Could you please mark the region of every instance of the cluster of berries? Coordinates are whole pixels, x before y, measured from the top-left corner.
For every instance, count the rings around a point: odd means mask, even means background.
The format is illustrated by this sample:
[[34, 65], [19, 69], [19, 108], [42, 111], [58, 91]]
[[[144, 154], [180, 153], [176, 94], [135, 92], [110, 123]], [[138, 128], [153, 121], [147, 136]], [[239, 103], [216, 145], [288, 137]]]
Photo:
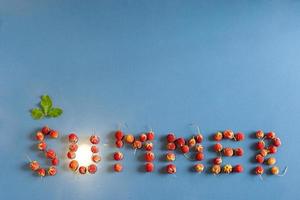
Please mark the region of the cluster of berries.
[[[243, 148], [240, 147], [235, 149], [228, 147], [223, 148], [222, 144], [218, 143], [216, 143], [213, 147], [214, 151], [219, 154], [219, 156], [213, 159], [213, 165], [211, 168], [211, 172], [214, 174], [218, 174], [222, 172], [227, 174], [233, 172], [239, 173], [243, 172], [243, 166], [239, 164], [233, 167], [232, 165], [228, 164], [227, 164], [222, 167], [222, 156], [230, 157], [235, 156], [243, 156], [244, 152]], [[237, 132], [235, 135], [232, 130], [226, 130], [222, 132], [217, 132], [214, 136], [214, 140], [216, 141], [220, 141], [223, 139], [227, 139], [236, 141], [240, 141], [244, 140], [245, 136], [242, 132]]]
[[[204, 159], [203, 146], [199, 143], [202, 143], [203, 139], [203, 134], [199, 133], [195, 136], [194, 136], [187, 141], [183, 138], [182, 137], [176, 138], [175, 134], [170, 132], [167, 136], [167, 143], [166, 147], [169, 152], [166, 155], [166, 161], [171, 162], [175, 161], [176, 157], [175, 153], [172, 151], [179, 150], [182, 154], [187, 155], [189, 152], [194, 151], [195, 153], [194, 158], [187, 157], [189, 158], [189, 159], [198, 161], [202, 161]], [[176, 166], [173, 164], [168, 164], [166, 167], [166, 171], [168, 174], [172, 174], [176, 173]], [[199, 173], [200, 173], [204, 170], [204, 166], [202, 163], [198, 163], [194, 166], [194, 170]]]
[[[124, 142], [130, 145], [131, 145], [134, 150], [141, 149], [143, 148], [146, 152], [144, 156], [144, 158], [146, 162], [144, 167], [146, 172], [151, 172], [154, 170], [154, 166], [153, 162], [155, 158], [155, 156], [153, 152], [152, 153], [153, 148], [153, 144], [152, 141], [154, 140], [155, 136], [154, 132], [150, 131], [146, 133], [142, 133], [138, 138], [136, 138], [131, 134], [126, 134], [125, 136], [121, 130], [117, 130], [115, 133], [115, 144], [117, 148], [121, 148], [124, 146]], [[118, 151], [114, 153], [114, 159], [115, 161], [119, 161], [123, 159], [123, 153], [119, 151]], [[121, 172], [123, 168], [122, 164], [121, 163], [118, 163], [114, 164], [114, 171], [117, 172]]]
[[30, 161], [30, 163], [29, 165], [31, 170], [37, 172], [38, 176], [44, 177], [47, 173], [50, 176], [54, 176], [57, 172], [57, 170], [55, 166], [58, 165], [59, 161], [54, 150], [50, 149], [47, 150], [47, 143], [45, 142], [45, 138], [47, 135], [51, 137], [49, 138], [57, 138], [59, 134], [58, 131], [54, 130], [51, 130], [48, 126], [44, 126], [40, 131], [37, 131], [36, 136], [35, 135], [37, 141], [39, 141], [37, 148], [41, 151], [45, 153], [46, 158], [51, 160], [52, 167], [51, 165], [47, 170], [44, 168], [40, 167], [40, 165], [38, 161]]
[[[276, 135], [274, 132], [270, 132], [266, 134], [261, 130], [260, 130], [256, 132], [256, 138], [260, 140], [256, 143], [256, 148], [259, 152], [255, 157], [256, 162], [260, 164], [264, 163], [270, 166], [272, 166], [270, 169], [270, 173], [274, 175], [278, 175], [279, 173], [279, 167], [275, 166], [276, 160], [273, 156], [267, 158], [268, 155], [276, 153], [279, 146], [281, 146], [281, 141]], [[255, 173], [258, 175], [262, 175], [264, 173], [264, 169], [262, 165], [258, 165], [255, 169]], [[269, 142], [266, 146], [265, 140], [269, 141]]]
[[[75, 160], [76, 156], [76, 151], [78, 150], [78, 146], [77, 144], [78, 140], [78, 136], [74, 133], [70, 133], [68, 137], [69, 141], [69, 150], [67, 154], [68, 159], [72, 159], [69, 164], [69, 168], [74, 172], [76, 172], [78, 170], [80, 174], [85, 174], [88, 172], [87, 171], [91, 174], [95, 174], [97, 170], [97, 168], [96, 164], [90, 164], [88, 167], [84, 166], [80, 166], [79, 168], [79, 164], [77, 160]], [[92, 155], [91, 160], [95, 163], [97, 163], [101, 161], [101, 157], [98, 155], [99, 151], [99, 148], [96, 146], [100, 141], [99, 137], [95, 135], [93, 135], [90, 137], [90, 141], [92, 145], [91, 148]]]

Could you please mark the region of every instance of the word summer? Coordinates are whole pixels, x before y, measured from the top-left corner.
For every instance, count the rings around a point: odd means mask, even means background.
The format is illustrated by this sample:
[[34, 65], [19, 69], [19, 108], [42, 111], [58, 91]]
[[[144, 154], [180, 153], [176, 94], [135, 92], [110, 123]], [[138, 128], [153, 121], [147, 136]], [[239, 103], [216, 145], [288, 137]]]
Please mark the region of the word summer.
[[[238, 164], [234, 166], [230, 164], [223, 164], [223, 158], [229, 158], [233, 156], [240, 157], [244, 155], [244, 151], [242, 147], [235, 148], [222, 146], [222, 140], [228, 140], [234, 142], [239, 142], [245, 140], [245, 135], [241, 132], [234, 133], [231, 129], [215, 133], [212, 137], [214, 141], [212, 148], [216, 156], [211, 162], [211, 166], [205, 166], [202, 162], [204, 159], [204, 147], [201, 145], [204, 138], [198, 129], [197, 133], [187, 139], [182, 137], [177, 136], [173, 133], [168, 133], [165, 137], [165, 148], [166, 152], [164, 156], [166, 165], [164, 170], [165, 174], [176, 174], [176, 168], [175, 161], [177, 155], [182, 154], [189, 160], [194, 161], [193, 170], [196, 173], [201, 173], [205, 171], [215, 175], [222, 173], [228, 174], [233, 173], [243, 173], [244, 169], [242, 164]], [[144, 151], [144, 173], [150, 173], [155, 171], [154, 161], [156, 157], [153, 151], [154, 147], [153, 142], [155, 139], [155, 133], [151, 131], [143, 133], [137, 136], [130, 134], [124, 134], [122, 130], [117, 130], [114, 134], [115, 146], [118, 150], [112, 155], [115, 162], [112, 167], [113, 171], [120, 174], [123, 170], [122, 160], [125, 158], [122, 152], [122, 148], [127, 145], [135, 151], [139, 150]], [[97, 165], [101, 160], [99, 145], [100, 141], [99, 137], [95, 135], [90, 136], [89, 140], [88, 153], [82, 153], [82, 149], [78, 137], [75, 132], [68, 135], [68, 151], [64, 154], [69, 161], [68, 166], [71, 171], [77, 174], [95, 174], [97, 171]], [[281, 141], [274, 132], [270, 132], [264, 133], [261, 129], [255, 133], [256, 140], [256, 146], [257, 152], [254, 158], [257, 165], [253, 170], [253, 174], [260, 175], [260, 179], [267, 169], [268, 170], [266, 174], [282, 176], [287, 172], [287, 166], [281, 173], [279, 168], [276, 164], [276, 160], [275, 155], [278, 149], [281, 145]], [[29, 164], [30, 168], [34, 173], [41, 177], [48, 176], [53, 176], [57, 174], [57, 167], [59, 164], [59, 159], [55, 150], [48, 148], [45, 138], [49, 137], [54, 139], [59, 137], [59, 132], [48, 127], [44, 126], [41, 130], [37, 131], [35, 137], [37, 141], [37, 149], [41, 151], [49, 161], [50, 165], [46, 167], [41, 166], [39, 162], [35, 160], [33, 161], [29, 159]]]

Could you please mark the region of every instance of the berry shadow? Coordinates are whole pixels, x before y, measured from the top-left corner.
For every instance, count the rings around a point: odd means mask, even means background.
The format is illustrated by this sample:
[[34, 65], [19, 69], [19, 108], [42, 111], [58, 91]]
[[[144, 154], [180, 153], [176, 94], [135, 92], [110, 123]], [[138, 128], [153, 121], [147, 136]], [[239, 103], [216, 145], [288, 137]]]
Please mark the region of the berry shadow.
[[214, 134], [209, 134], [208, 139], [208, 141], [213, 142], [215, 142], [214, 137], [215, 134], [213, 133]]
[[190, 168], [189, 166], [187, 171], [193, 173], [195, 173], [196, 172], [194, 166], [190, 166]]
[[167, 142], [164, 136], [160, 136], [159, 138], [159, 142], [161, 145], [160, 146], [160, 150], [165, 151], [166, 149]]
[[35, 137], [37, 132], [41, 130], [41, 129], [36, 128], [28, 135], [28, 139], [32, 140], [33, 141], [37, 141]]
[[29, 171], [30, 170], [31, 171], [29, 166], [29, 162], [25, 163], [23, 163], [20, 165], [20, 169], [23, 171]]
[[107, 153], [105, 160], [112, 162], [115, 161], [114, 158], [114, 153], [109, 153], [108, 155]]
[[162, 175], [166, 175], [167, 174], [166, 170], [166, 166], [162, 167], [160, 167], [158, 171], [158, 173]]
[[207, 149], [208, 152], [215, 153], [214, 149], [214, 145], [210, 145]]
[[106, 136], [106, 142], [107, 140], [106, 144], [108, 144], [110, 146], [114, 146], [115, 144], [115, 131], [113, 131], [109, 132]]
[[165, 159], [165, 155], [160, 155], [158, 159], [159, 162], [167, 162], [166, 157]]
[[144, 165], [141, 165], [141, 164], [137, 167], [137, 171], [140, 173], [146, 173]]
[[110, 165], [106, 167], [106, 172], [111, 173], [115, 173], [114, 169], [114, 165]]
[[69, 164], [68, 159], [66, 155], [66, 151], [67, 153], [69, 149], [68, 150], [68, 145], [65, 144], [68, 144], [69, 140], [68, 139], [68, 135], [65, 136], [61, 137], [60, 136], [60, 141], [63, 145], [64, 144], [61, 148], [60, 158], [60, 162], [62, 166], [62, 169], [65, 171], [69, 171]]
[[254, 131], [252, 131], [249, 136], [250, 139], [257, 139], [256, 136], [256, 132]]

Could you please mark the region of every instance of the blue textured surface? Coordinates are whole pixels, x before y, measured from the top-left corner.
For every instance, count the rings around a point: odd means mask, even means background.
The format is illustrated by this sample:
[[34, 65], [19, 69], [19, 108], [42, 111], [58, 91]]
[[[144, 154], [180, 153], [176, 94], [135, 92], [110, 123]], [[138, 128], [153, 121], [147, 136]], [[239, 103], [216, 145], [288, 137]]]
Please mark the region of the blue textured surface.
[[[76, 1], [33, 1], [1, 0], [0, 5], [0, 149], [1, 164], [0, 171], [0, 189], [1, 199], [110, 199], [162, 199], [167, 197], [172, 200], [193, 199], [299, 199], [299, 152], [300, 85], [300, 24], [300, 3], [296, 1], [230, 1]], [[33, 147], [32, 132], [46, 123], [61, 132], [62, 137], [73, 131], [85, 138], [95, 129], [105, 143], [109, 143], [109, 134], [121, 122], [126, 122], [134, 135], [152, 126], [158, 137], [163, 137], [169, 130], [188, 138], [194, 131], [187, 125], [191, 123], [199, 124], [206, 140], [204, 144], [207, 148], [214, 143], [206, 139], [215, 131], [230, 128], [247, 133], [247, 139], [241, 143], [246, 152], [243, 158], [227, 160], [232, 163], [242, 163], [245, 167], [244, 174], [214, 176], [207, 173], [200, 175], [190, 172], [191, 163], [179, 155], [176, 163], [178, 170], [176, 177], [159, 173], [165, 163], [157, 159], [155, 174], [140, 173], [139, 151], [134, 158], [133, 151], [125, 150], [125, 172], [116, 175], [109, 170], [113, 162], [109, 157], [115, 148], [101, 147], [103, 161], [97, 174], [93, 176], [75, 176], [60, 166], [60, 173], [55, 177], [40, 179], [32, 175], [26, 165], [26, 153], [32, 158], [44, 161]], [[255, 141], [248, 135], [256, 129], [273, 130], [281, 137], [283, 144], [276, 156], [280, 167], [289, 166], [289, 170], [285, 177], [264, 176], [264, 182], [250, 172], [255, 165], [249, 160], [256, 153], [251, 147]], [[57, 119], [35, 121], [31, 119], [28, 110], [38, 103], [40, 95], [46, 93], [52, 96], [55, 104], [64, 108], [64, 115]], [[60, 140], [49, 144], [59, 150], [61, 157], [64, 153], [65, 144]], [[158, 158], [163, 155], [162, 143], [157, 138], [155, 152]], [[215, 155], [207, 150], [205, 162], [206, 166]]]

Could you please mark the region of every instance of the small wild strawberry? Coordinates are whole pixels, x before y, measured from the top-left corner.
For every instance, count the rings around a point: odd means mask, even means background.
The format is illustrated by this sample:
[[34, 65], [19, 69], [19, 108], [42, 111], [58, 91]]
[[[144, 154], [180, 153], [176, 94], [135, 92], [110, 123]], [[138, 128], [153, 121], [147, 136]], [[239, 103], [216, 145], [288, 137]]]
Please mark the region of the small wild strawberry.
[[225, 130], [223, 133], [223, 137], [227, 139], [233, 139], [234, 138], [234, 134], [232, 130]]
[[168, 143], [171, 143], [175, 142], [176, 138], [175, 134], [174, 133], [170, 133], [167, 135], [167, 139]]
[[214, 136], [214, 140], [217, 141], [221, 141], [223, 137], [223, 134], [221, 132], [217, 132]]
[[176, 166], [174, 164], [170, 164], [166, 166], [166, 170], [168, 174], [172, 174], [176, 173]]
[[236, 133], [234, 137], [237, 141], [241, 141], [244, 140], [245, 137], [243, 133], [241, 132], [237, 132], [239, 133]]
[[154, 164], [150, 162], [147, 162], [145, 165], [145, 171], [148, 172], [152, 172], [154, 169]]
[[221, 152], [223, 148], [221, 144], [220, 143], [216, 143], [213, 147], [214, 151], [217, 152]]
[[264, 132], [262, 130], [258, 130], [256, 133], [256, 138], [261, 139], [264, 137]]
[[123, 159], [123, 155], [122, 152], [115, 152], [113, 158], [114, 156], [114, 160], [118, 161]]
[[175, 150], [176, 148], [176, 147], [175, 143], [171, 143], [173, 142], [167, 144], [167, 150]]
[[204, 154], [199, 152], [197, 154], [196, 152], [195, 159], [198, 161], [202, 161], [204, 158]]
[[188, 145], [185, 145], [181, 146], [181, 151], [184, 155], [185, 154], [189, 152], [189, 146]]
[[122, 140], [123, 136], [123, 132], [121, 130], [117, 130], [115, 133], [115, 139], [118, 140]]
[[185, 141], [184, 138], [177, 138], [175, 142], [175, 143], [177, 147], [183, 147], [181, 146], [185, 145]]
[[242, 148], [236, 148], [235, 151], [235, 155], [238, 156], [243, 156], [244, 152]]
[[265, 145], [265, 142], [261, 140], [262, 141], [258, 141], [256, 145], [256, 147], [259, 151], [260, 150], [264, 149]]
[[233, 156], [233, 149], [228, 147], [227, 147], [223, 149], [223, 155], [229, 157]]
[[268, 139], [272, 139], [276, 137], [276, 136], [275, 132], [270, 132], [266, 134], [266, 138]]

